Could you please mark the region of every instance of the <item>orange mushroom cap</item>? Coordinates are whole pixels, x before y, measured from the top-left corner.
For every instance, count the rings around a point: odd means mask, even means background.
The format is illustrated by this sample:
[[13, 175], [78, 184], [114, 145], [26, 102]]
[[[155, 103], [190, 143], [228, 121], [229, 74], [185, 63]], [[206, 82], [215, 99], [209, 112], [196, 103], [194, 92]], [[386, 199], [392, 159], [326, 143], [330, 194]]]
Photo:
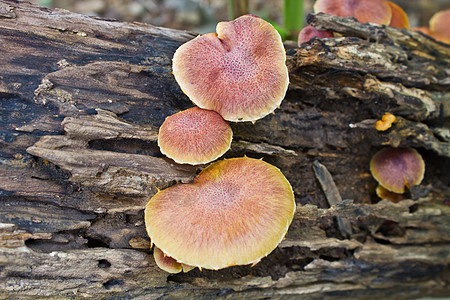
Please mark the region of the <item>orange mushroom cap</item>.
[[392, 15], [389, 25], [389, 26], [399, 28], [403, 28], [410, 29], [409, 20], [406, 14], [402, 8], [394, 3], [390, 1], [386, 1], [388, 5], [389, 5], [391, 9]]
[[320, 39], [321, 38], [330, 38], [334, 37], [333, 33], [329, 31], [325, 30], [319, 30], [315, 29], [312, 25], [308, 25], [301, 30], [298, 37], [298, 44], [300, 47], [302, 42], [303, 43], [308, 41], [315, 37], [316, 38]]
[[433, 37], [437, 39], [446, 43], [450, 43], [450, 9], [446, 10], [444, 10], [437, 13], [433, 15], [429, 22], [429, 27]]
[[391, 9], [387, 2], [383, 0], [317, 0], [314, 5], [314, 12], [316, 13], [321, 12], [332, 15], [343, 17], [354, 17], [361, 23], [371, 22], [379, 24], [388, 25], [390, 22], [392, 14]]
[[420, 154], [415, 149], [406, 147], [393, 148], [389, 147], [381, 150], [374, 155], [370, 163], [370, 169], [373, 176], [378, 182], [378, 183], [389, 191], [396, 193], [405, 193], [405, 186], [408, 188], [420, 184], [424, 176], [425, 168], [425, 164]]
[[389, 113], [385, 113], [382, 117], [381, 120], [378, 120], [375, 125], [375, 128], [379, 131], [385, 131], [389, 129], [396, 120], [396, 119], [395, 115]]
[[232, 130], [228, 123], [216, 112], [202, 109], [197, 107], [194, 107], [175, 114], [166, 118], [159, 130], [158, 143], [161, 152], [178, 163], [197, 164], [201, 164], [211, 162], [224, 154], [230, 147], [232, 139]]
[[248, 15], [244, 15], [230, 22], [221, 22], [216, 26], [217, 34], [211, 33], [200, 36], [180, 46], [175, 53], [173, 59], [173, 73], [183, 92], [199, 107], [216, 111], [227, 121], [254, 121], [263, 117], [274, 111], [281, 103], [285, 95], [289, 83], [288, 72], [285, 62], [286, 58], [284, 47], [280, 36], [271, 24], [258, 17]]
[[379, 184], [376, 189], [376, 194], [382, 199], [387, 199], [391, 201], [392, 202], [397, 203], [405, 199], [405, 195], [403, 194], [396, 193], [389, 191], [381, 185]]
[[212, 164], [201, 172], [194, 180], [192, 184], [179, 184], [158, 192], [149, 201], [145, 209], [145, 221], [148, 234], [155, 245], [178, 262], [206, 269], [219, 269], [235, 265], [243, 265], [256, 263], [275, 249], [284, 237], [293, 218], [295, 207], [294, 195], [291, 186], [279, 169], [261, 160], [244, 157], [219, 161]]

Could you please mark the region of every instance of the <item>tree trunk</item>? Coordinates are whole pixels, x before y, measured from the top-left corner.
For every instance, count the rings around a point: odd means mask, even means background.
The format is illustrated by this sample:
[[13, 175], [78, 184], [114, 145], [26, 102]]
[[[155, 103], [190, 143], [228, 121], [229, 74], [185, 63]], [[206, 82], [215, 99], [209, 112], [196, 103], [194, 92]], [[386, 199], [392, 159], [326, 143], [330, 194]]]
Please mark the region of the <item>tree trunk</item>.
[[[290, 76], [290, 87], [280, 109], [256, 123], [233, 123], [234, 141], [226, 157], [248, 156], [263, 159], [281, 169], [293, 186], [298, 208], [287, 237], [276, 250], [254, 267], [238, 266], [217, 271], [199, 270], [172, 275], [158, 269], [153, 260], [143, 220], [143, 207], [154, 193], [177, 182], [189, 182], [202, 167], [179, 165], [161, 155], [156, 142], [158, 128], [167, 116], [193, 105], [180, 89], [171, 73], [171, 57], [180, 45], [196, 36], [192, 33], [137, 23], [126, 23], [89, 17], [59, 9], [51, 10], [21, 1], [0, 0], [0, 282], [0, 298], [131, 298], [184, 297], [197, 298], [224, 297], [281, 298], [302, 297], [311, 299], [360, 297], [394, 299], [449, 295], [450, 229], [450, 125], [450, 47], [421, 34], [392, 28], [358, 23], [353, 20], [318, 14], [307, 20], [318, 28], [336, 31], [343, 37], [307, 42], [299, 48], [286, 43]], [[371, 156], [384, 146], [416, 147], [426, 161], [426, 173], [423, 183], [409, 191], [408, 199], [397, 203], [377, 199], [369, 167]], [[393, 113], [398, 119], [388, 131], [380, 132], [373, 125], [386, 112]]]

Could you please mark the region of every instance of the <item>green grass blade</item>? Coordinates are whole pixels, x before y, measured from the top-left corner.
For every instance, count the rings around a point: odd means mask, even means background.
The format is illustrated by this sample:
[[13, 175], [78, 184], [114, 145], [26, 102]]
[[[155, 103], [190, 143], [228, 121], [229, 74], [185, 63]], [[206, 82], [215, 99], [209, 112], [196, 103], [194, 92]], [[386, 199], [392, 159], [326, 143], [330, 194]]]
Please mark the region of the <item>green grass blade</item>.
[[303, 17], [303, 0], [284, 0], [283, 15], [283, 22], [284, 27], [288, 33], [287, 39], [297, 40], [298, 33], [303, 27], [304, 22]]

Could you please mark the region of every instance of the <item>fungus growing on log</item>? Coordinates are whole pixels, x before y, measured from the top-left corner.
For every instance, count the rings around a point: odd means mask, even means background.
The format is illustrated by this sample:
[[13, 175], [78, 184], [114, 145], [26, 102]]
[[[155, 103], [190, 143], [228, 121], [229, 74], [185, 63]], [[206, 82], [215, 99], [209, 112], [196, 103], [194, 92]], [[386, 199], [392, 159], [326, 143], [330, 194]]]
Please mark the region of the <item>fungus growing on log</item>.
[[386, 1], [389, 6], [390, 6], [392, 15], [391, 19], [389, 23], [389, 26], [393, 27], [400, 28], [410, 29], [409, 20], [406, 14], [402, 8], [394, 3], [390, 1]]
[[301, 30], [298, 37], [298, 44], [300, 48], [301, 44], [310, 40], [315, 37], [319, 39], [324, 38], [330, 38], [334, 37], [333, 33], [329, 31], [325, 30], [319, 30], [315, 29], [312, 25], [308, 25]]
[[153, 255], [156, 263], [158, 267], [167, 272], [172, 273], [188, 272], [194, 268], [194, 267], [187, 265], [179, 263], [174, 259], [171, 257], [164, 254], [159, 248], [155, 246], [153, 250]]
[[273, 112], [281, 103], [285, 95], [289, 82], [285, 50], [280, 36], [271, 24], [256, 16], [244, 15], [230, 22], [221, 22], [216, 26], [217, 33], [209, 33], [198, 37], [180, 46], [175, 53], [173, 59], [173, 73], [176, 80], [185, 94], [198, 106], [202, 108], [216, 111], [227, 121], [255, 121]]
[[425, 168], [425, 164], [420, 154], [415, 149], [406, 147], [393, 148], [389, 147], [381, 150], [374, 155], [370, 163], [370, 169], [373, 176], [379, 184], [389, 191], [400, 194], [405, 192], [405, 187], [408, 188], [420, 184], [424, 176]]
[[291, 186], [279, 169], [261, 160], [244, 157], [219, 161], [212, 164], [201, 172], [191, 184], [178, 184], [159, 192], [152, 197], [145, 208], [145, 218], [146, 228], [151, 241], [167, 255], [173, 258], [179, 263], [206, 269], [219, 269], [235, 265], [255, 264], [274, 250], [284, 237], [293, 218], [295, 207], [294, 195]]
[[429, 27], [420, 27], [412, 28], [412, 30], [421, 32], [434, 38], [435, 40], [450, 44], [450, 9], [435, 13], [432, 17], [429, 22]]
[[178, 163], [194, 164], [202, 164], [210, 162], [223, 155], [230, 147], [232, 139], [232, 130], [228, 123], [216, 112], [195, 107], [188, 109], [167, 117], [159, 130], [158, 139], [158, 143], [161, 152]]
[[431, 32], [433, 37], [438, 40], [446, 43], [450, 43], [450, 9], [442, 11], [441, 11], [433, 15], [429, 22], [429, 28]]
[[393, 122], [395, 122], [396, 118], [393, 114], [387, 113], [382, 116], [381, 120], [378, 120], [375, 125], [375, 128], [379, 131], [385, 131], [389, 129], [392, 125]]
[[317, 0], [314, 5], [314, 12], [316, 13], [321, 12], [332, 15], [343, 17], [355, 17], [360, 23], [364, 23], [368, 22], [386, 25], [389, 25], [392, 15], [391, 8], [387, 2], [383, 0], [333, 0]]

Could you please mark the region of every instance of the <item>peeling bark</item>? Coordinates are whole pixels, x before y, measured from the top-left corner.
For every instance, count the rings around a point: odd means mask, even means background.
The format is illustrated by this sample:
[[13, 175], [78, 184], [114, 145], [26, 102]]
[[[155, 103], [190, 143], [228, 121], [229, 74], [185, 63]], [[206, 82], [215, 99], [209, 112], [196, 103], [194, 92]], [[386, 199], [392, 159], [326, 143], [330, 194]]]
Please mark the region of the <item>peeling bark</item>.
[[[156, 268], [143, 223], [143, 206], [156, 191], [178, 182], [190, 182], [202, 167], [179, 165], [161, 155], [156, 142], [158, 128], [166, 117], [193, 105], [177, 85], [171, 73], [171, 58], [179, 45], [197, 36], [192, 33], [137, 23], [127, 23], [88, 17], [59, 9], [51, 10], [20, 1], [0, 0], [0, 190], [0, 298], [135, 298], [168, 297], [199, 298], [224, 297], [281, 298], [302, 297], [311, 299], [360, 297], [394, 299], [449, 295], [450, 229], [450, 173], [450, 47], [422, 34], [388, 27], [357, 23], [353, 20], [319, 14], [309, 16], [308, 21], [321, 30], [329, 30], [342, 34], [339, 38], [309, 41], [299, 48], [287, 46], [290, 87], [280, 109], [256, 123], [233, 123], [234, 141], [226, 157], [247, 156], [264, 159], [281, 169], [293, 186], [298, 209], [287, 237], [276, 250], [254, 267], [238, 266], [218, 271], [196, 270], [183, 274], [170, 275]], [[376, 183], [369, 174], [369, 160], [381, 147], [398, 145], [414, 147], [423, 155], [427, 166], [424, 183], [409, 190], [408, 199], [398, 203], [376, 199]], [[373, 124], [387, 112], [394, 113], [398, 119], [387, 132], [376, 131]]]

